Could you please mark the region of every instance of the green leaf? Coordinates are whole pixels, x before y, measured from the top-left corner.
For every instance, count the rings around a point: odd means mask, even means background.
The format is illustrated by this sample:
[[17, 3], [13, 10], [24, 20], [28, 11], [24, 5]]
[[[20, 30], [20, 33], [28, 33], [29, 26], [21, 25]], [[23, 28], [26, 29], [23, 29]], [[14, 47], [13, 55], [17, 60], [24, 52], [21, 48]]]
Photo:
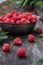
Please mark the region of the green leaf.
[[0, 36], [0, 40], [7, 39], [9, 37], [7, 36]]
[[43, 6], [43, 1], [39, 2], [37, 2], [36, 5], [41, 6]]
[[0, 31], [0, 35], [5, 35], [9, 33], [7, 32], [2, 31], [1, 33]]
[[41, 38], [42, 40], [43, 42], [43, 38]]
[[29, 0], [25, 0], [22, 4], [23, 8], [25, 6], [28, 1]]
[[41, 34], [38, 36], [42, 38], [43, 36], [43, 34]]
[[14, 0], [13, 2], [17, 4], [20, 4], [20, 6], [23, 0]]
[[43, 57], [41, 58], [36, 62], [35, 62], [32, 64], [30, 65], [43, 65]]

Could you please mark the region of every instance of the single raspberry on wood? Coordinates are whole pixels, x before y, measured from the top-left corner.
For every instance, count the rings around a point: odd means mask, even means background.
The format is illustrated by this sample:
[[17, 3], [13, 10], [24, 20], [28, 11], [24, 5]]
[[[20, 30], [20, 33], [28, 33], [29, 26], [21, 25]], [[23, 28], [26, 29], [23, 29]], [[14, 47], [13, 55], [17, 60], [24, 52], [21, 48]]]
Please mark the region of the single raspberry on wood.
[[29, 34], [28, 36], [28, 40], [29, 42], [33, 42], [35, 40], [35, 36], [33, 34]]
[[2, 49], [5, 53], [6, 52], [10, 50], [10, 45], [8, 43], [4, 43]]
[[41, 28], [37, 28], [36, 31], [36, 33], [40, 34], [41, 32], [42, 34], [42, 29]]
[[21, 42], [21, 38], [15, 38], [13, 41], [14, 44], [17, 45], [21, 45], [22, 41]]
[[19, 48], [18, 47], [17, 52], [18, 57], [25, 57], [26, 56], [26, 52], [25, 48]]

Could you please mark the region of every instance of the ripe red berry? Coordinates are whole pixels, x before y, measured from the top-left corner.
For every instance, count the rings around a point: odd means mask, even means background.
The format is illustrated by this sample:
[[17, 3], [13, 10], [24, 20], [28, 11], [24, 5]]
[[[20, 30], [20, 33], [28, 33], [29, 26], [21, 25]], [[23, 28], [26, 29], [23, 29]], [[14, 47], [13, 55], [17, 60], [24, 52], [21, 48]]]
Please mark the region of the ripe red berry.
[[5, 21], [5, 23], [11, 23], [11, 21], [8, 17]]
[[15, 23], [13, 19], [11, 19], [11, 23], [14, 24]]
[[0, 21], [2, 21], [2, 17], [0, 17]]
[[22, 12], [17, 12], [17, 16], [18, 15], [22, 14]]
[[42, 29], [41, 28], [37, 28], [36, 31], [36, 33], [40, 34], [41, 32], [42, 34]]
[[4, 43], [2, 49], [5, 53], [6, 52], [10, 50], [10, 45], [8, 43]]
[[18, 20], [17, 19], [16, 24], [20, 24], [20, 20]]
[[35, 40], [35, 36], [31, 34], [28, 35], [28, 40], [29, 42], [33, 42]]
[[19, 14], [18, 17], [18, 19], [21, 19], [22, 18], [22, 14]]
[[17, 14], [17, 11], [16, 10], [12, 10], [11, 13], [13, 14]]
[[27, 17], [25, 13], [22, 13], [22, 18], [27, 18]]
[[32, 13], [28, 12], [25, 12], [26, 16], [29, 17], [27, 16], [32, 16]]
[[26, 50], [23, 48], [19, 48], [18, 47], [17, 52], [18, 57], [25, 57], [26, 55]]
[[36, 20], [37, 22], [37, 17], [38, 16], [34, 15], [32, 16], [32, 20]]
[[5, 15], [10, 18], [13, 16], [11, 15], [13, 14], [9, 13]]
[[18, 24], [27, 23], [36, 22], [38, 20], [38, 16], [34, 15], [31, 14], [33, 13], [27, 12], [17, 12], [16, 10], [12, 10], [11, 12], [7, 14], [0, 17], [0, 22], [3, 21], [1, 22], [7, 23], [11, 23], [16, 24], [14, 23]]
[[32, 16], [28, 16], [28, 20], [31, 21], [32, 20]]
[[25, 23], [29, 23], [31, 22], [27, 19], [23, 22]]
[[21, 42], [22, 44], [21, 38], [15, 38], [13, 42], [15, 45], [21, 45]]
[[26, 18], [21, 18], [20, 22], [22, 23], [26, 22]]
[[17, 15], [13, 15], [13, 20], [16, 21], [17, 21]]

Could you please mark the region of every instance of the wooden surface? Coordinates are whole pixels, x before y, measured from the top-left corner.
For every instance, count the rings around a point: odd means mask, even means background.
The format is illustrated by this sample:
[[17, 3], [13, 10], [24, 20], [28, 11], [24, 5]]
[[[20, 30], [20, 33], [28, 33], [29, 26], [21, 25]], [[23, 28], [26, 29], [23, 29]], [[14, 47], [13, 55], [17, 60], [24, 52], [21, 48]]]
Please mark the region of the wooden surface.
[[[31, 65], [33, 62], [38, 60], [43, 54], [43, 43], [40, 38], [39, 38], [37, 34], [34, 33], [36, 37], [36, 38], [35, 42], [32, 43], [28, 42], [27, 37], [27, 35], [19, 36], [17, 37], [21, 37], [22, 41], [22, 45], [20, 46], [15, 46], [12, 41], [13, 41], [14, 38], [18, 36], [11, 36], [10, 34], [9, 38], [0, 43], [0, 65]], [[16, 54], [16, 50], [20, 47], [24, 47], [26, 49], [27, 53], [26, 57], [24, 58], [18, 58]], [[3, 52], [2, 50], [2, 46], [4, 42], [8, 42], [9, 43], [11, 47], [10, 52]], [[43, 30], [43, 24], [40, 22], [39, 21], [36, 25], [35, 30], [37, 27], [41, 27]]]

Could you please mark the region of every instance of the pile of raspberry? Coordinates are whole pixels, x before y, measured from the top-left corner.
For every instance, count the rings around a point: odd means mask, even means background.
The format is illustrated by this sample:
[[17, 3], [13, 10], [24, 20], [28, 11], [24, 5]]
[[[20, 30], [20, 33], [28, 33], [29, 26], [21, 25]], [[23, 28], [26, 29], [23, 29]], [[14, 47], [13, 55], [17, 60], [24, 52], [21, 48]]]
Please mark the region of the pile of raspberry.
[[16, 24], [29, 23], [33, 22], [33, 23], [37, 21], [37, 16], [32, 14], [33, 13], [27, 12], [17, 12], [16, 10], [12, 10], [11, 12], [4, 15], [0, 16], [0, 22], [7, 23]]

